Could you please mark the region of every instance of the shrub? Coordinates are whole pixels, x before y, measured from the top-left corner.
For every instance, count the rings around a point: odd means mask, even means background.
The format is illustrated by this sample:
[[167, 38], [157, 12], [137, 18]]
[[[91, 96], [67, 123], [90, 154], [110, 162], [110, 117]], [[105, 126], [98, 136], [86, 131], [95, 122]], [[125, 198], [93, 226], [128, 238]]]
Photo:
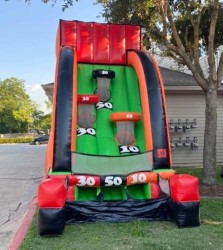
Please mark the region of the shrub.
[[29, 143], [34, 139], [32, 138], [0, 138], [0, 144], [9, 143]]

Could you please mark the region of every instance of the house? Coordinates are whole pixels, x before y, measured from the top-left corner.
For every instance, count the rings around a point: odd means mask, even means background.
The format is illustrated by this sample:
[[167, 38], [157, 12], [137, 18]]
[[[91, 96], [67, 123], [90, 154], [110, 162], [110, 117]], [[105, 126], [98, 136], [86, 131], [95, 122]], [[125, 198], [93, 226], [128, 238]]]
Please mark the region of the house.
[[[167, 109], [168, 115], [170, 133], [172, 149], [173, 166], [202, 166], [203, 157], [204, 133], [205, 121], [205, 98], [202, 89], [197, 84], [190, 72], [185, 73], [170, 69], [166, 67], [162, 67], [162, 62], [158, 61], [163, 78], [165, 87]], [[218, 94], [218, 117], [217, 140], [217, 165], [223, 165], [223, 85], [220, 86]], [[48, 98], [52, 101], [53, 89], [53, 83], [52, 83], [42, 85], [42, 86]]]
[[[163, 78], [165, 87], [167, 109], [169, 124], [172, 125], [170, 129], [170, 135], [173, 148], [172, 147], [173, 165], [176, 166], [197, 166], [202, 165], [203, 157], [204, 136], [205, 118], [205, 99], [203, 91], [197, 84], [192, 75], [167, 69], [160, 67]], [[218, 101], [217, 146], [217, 164], [222, 166], [223, 162], [223, 86], [220, 86], [218, 93]], [[193, 143], [197, 143], [196, 147], [193, 147]]]

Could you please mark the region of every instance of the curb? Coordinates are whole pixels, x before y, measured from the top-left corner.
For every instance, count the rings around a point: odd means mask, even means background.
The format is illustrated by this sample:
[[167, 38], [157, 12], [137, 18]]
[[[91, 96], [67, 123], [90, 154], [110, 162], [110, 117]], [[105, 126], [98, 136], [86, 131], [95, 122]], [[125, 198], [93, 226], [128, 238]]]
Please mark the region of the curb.
[[21, 225], [20, 226], [18, 230], [11, 241], [9, 246], [8, 250], [18, 250], [20, 246], [25, 238], [29, 228], [32, 222], [34, 214], [35, 214], [37, 205], [37, 197], [34, 197], [29, 205], [28, 209], [24, 218]]

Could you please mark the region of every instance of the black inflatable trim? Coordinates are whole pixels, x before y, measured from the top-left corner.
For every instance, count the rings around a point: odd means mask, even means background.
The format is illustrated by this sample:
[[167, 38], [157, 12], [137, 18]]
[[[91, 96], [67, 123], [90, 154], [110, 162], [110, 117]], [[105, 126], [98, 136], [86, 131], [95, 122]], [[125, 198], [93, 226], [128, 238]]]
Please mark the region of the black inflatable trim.
[[[154, 154], [154, 169], [166, 169], [170, 168], [168, 156], [168, 148], [167, 139], [164, 116], [164, 112], [161, 91], [159, 82], [155, 68], [153, 63], [149, 57], [145, 52], [133, 50], [138, 56], [142, 64], [146, 80], [147, 88], [147, 92], [149, 101], [150, 111], [151, 124], [153, 140]], [[167, 157], [159, 158], [157, 154], [157, 149], [167, 149]]]
[[63, 208], [62, 209], [46, 208], [45, 209], [41, 208], [38, 211], [38, 225], [39, 233], [41, 236], [58, 235], [62, 235], [64, 230], [65, 222], [65, 212]]
[[102, 77], [112, 79], [115, 77], [115, 72], [112, 70], [96, 69], [98, 70], [93, 70], [92, 72], [92, 76], [93, 78]]
[[170, 200], [170, 204], [169, 205], [171, 212], [171, 216], [179, 227], [191, 227], [200, 226], [199, 204], [201, 203], [197, 202], [176, 202], [172, 200]]
[[56, 114], [55, 130], [54, 151], [54, 158], [53, 171], [71, 171], [71, 152], [70, 154], [71, 146], [71, 137], [72, 115], [72, 101], [73, 79], [73, 48], [65, 47], [61, 49], [57, 80], [58, 82], [57, 91]]
[[66, 219], [66, 224], [70, 224], [88, 222], [126, 222], [138, 220], [148, 221], [155, 220], [170, 220], [169, 214], [168, 199], [166, 198], [161, 198], [161, 199], [142, 201], [137, 200], [119, 201], [100, 202], [96, 201], [78, 201], [72, 202], [70, 201], [65, 203]]

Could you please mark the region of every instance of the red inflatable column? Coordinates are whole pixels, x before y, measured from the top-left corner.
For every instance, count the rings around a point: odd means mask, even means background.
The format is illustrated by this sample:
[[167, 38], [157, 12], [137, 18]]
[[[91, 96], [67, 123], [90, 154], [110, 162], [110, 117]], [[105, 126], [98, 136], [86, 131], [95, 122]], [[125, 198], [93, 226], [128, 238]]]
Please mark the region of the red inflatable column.
[[63, 232], [65, 224], [65, 214], [64, 207], [66, 199], [66, 189], [64, 181], [60, 179], [56, 178], [50, 178], [41, 182], [38, 189], [38, 208], [39, 206], [38, 215], [38, 226], [40, 235], [61, 235]]
[[169, 181], [170, 189], [170, 194], [171, 198], [170, 203], [170, 207], [172, 216], [175, 220], [178, 226], [181, 227], [199, 226], [200, 225], [199, 216], [199, 195], [198, 182], [198, 178], [195, 177], [190, 175], [184, 174], [178, 174], [170, 177]]

